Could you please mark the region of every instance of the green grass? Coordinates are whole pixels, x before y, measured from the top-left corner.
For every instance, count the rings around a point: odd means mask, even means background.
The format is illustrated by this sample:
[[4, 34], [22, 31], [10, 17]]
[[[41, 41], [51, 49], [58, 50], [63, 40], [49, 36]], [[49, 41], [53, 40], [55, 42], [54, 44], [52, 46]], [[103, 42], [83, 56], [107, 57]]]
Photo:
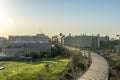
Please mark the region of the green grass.
[[61, 59], [50, 59], [39, 61], [41, 60], [30, 62], [24, 62], [8, 61], [4, 61], [0, 62], [0, 66], [4, 66], [5, 68], [4, 70], [0, 70], [0, 80], [38, 80], [38, 73], [42, 75], [42, 79], [40, 80], [57, 80], [59, 76], [59, 75], [65, 68], [69, 60], [68, 59], [64, 59], [60, 58]]

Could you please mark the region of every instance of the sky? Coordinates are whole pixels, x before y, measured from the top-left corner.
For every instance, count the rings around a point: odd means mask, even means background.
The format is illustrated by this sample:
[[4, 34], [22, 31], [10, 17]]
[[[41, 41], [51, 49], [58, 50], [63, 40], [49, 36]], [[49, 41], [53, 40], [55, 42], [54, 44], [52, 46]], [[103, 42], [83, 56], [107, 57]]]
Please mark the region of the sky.
[[0, 36], [17, 35], [34, 35], [38, 33], [43, 33], [47, 35], [52, 36], [61, 33], [67, 35], [70, 33], [73, 35], [78, 35], [83, 34], [90, 35], [95, 34], [93, 35], [101, 34], [102, 36], [107, 35], [111, 37], [116, 37], [117, 34], [120, 34], [120, 0], [0, 0]]

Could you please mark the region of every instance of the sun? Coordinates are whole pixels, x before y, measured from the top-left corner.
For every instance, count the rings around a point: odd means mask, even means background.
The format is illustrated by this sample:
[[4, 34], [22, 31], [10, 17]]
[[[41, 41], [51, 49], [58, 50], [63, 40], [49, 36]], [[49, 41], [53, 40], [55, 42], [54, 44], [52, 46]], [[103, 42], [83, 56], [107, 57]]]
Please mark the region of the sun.
[[13, 20], [10, 16], [10, 14], [9, 16], [7, 11], [6, 13], [7, 9], [6, 11], [6, 6], [4, 0], [0, 0], [0, 29], [5, 27], [8, 26], [12, 26], [13, 24]]
[[5, 8], [3, 0], [0, 0], [0, 28], [4, 26], [5, 24], [5, 16], [6, 18]]

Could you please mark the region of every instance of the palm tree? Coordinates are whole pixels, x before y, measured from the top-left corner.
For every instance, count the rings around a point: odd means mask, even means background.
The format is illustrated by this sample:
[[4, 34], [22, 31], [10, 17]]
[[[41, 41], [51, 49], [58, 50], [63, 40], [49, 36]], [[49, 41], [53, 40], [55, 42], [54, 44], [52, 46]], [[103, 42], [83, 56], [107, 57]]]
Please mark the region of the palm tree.
[[116, 35], [117, 38], [118, 36], [120, 40], [120, 35]]

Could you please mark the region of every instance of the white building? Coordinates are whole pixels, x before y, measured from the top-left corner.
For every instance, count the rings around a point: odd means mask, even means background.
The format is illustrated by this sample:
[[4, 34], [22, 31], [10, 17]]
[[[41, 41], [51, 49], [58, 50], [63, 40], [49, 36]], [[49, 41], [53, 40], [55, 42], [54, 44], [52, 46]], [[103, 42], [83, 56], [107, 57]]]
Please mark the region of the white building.
[[42, 34], [38, 34], [35, 36], [9, 36], [8, 43], [4, 46], [3, 50], [2, 48], [3, 53], [12, 55], [16, 56], [17, 55], [25, 55], [23, 54], [34, 52], [38, 54], [41, 52], [49, 52], [50, 55], [51, 51], [51, 45], [49, 41], [49, 38], [46, 36]]
[[58, 43], [58, 35], [52, 37], [52, 41], [55, 43]]
[[109, 41], [109, 36], [102, 36], [101, 38], [100, 36], [100, 41]]
[[52, 41], [55, 43], [59, 43], [62, 44], [63, 42], [63, 38], [66, 36], [61, 33], [60, 34], [52, 37]]
[[99, 48], [100, 47], [99, 44], [100, 43], [99, 40], [99, 36], [90, 36], [82, 35], [80, 36], [68, 36], [64, 38], [64, 44], [63, 42], [64, 45], [73, 46], [87, 48]]
[[48, 37], [43, 34], [38, 34], [35, 36], [9, 36], [9, 38], [8, 42], [11, 43], [49, 43], [49, 41]]
[[7, 39], [3, 37], [0, 37], [0, 52], [1, 52], [3, 47], [6, 42]]
[[4, 37], [0, 37], [0, 48], [3, 46], [5, 38]]

